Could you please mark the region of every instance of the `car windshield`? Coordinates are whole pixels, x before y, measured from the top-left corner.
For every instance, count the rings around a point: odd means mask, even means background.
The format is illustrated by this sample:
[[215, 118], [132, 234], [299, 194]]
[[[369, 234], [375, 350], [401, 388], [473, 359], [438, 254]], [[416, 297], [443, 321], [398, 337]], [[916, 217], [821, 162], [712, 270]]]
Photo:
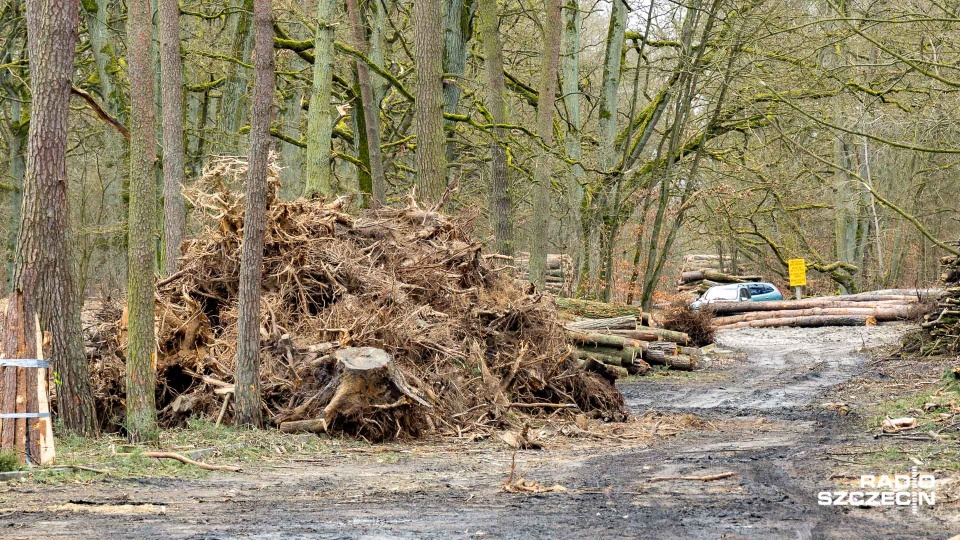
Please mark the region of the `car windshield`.
[[722, 301], [726, 300], [730, 301], [734, 301], [738, 299], [738, 289], [734, 288], [711, 288], [704, 296], [704, 300], [711, 301]]

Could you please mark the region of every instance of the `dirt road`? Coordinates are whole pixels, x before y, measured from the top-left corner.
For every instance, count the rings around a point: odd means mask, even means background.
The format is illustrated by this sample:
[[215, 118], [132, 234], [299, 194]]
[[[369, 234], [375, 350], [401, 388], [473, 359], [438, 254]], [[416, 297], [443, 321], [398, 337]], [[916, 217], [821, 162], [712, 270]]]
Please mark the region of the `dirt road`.
[[[833, 387], [865, 372], [861, 348], [896, 341], [899, 331], [889, 327], [853, 329], [746, 329], [720, 334], [719, 345], [746, 353], [741, 359], [716, 362], [710, 372], [687, 377], [651, 377], [627, 382], [621, 386], [636, 415], [644, 417], [644, 437], [548, 443], [545, 450], [516, 453], [516, 473], [546, 486], [562, 485], [567, 491], [532, 495], [503, 493], [500, 489], [511, 468], [513, 453], [498, 442], [396, 446], [364, 452], [334, 452], [309, 463], [295, 462], [196, 480], [104, 480], [82, 485], [0, 487], [0, 537], [281, 538], [444, 538], [457, 537], [518, 538], [947, 538], [960, 531], [956, 509], [921, 510], [915, 517], [908, 508], [836, 508], [817, 506], [817, 491], [837, 489], [836, 477], [845, 467], [828, 456], [838, 448], [871, 441], [861, 417], [830, 414], [821, 405]], [[676, 477], [735, 474], [707, 482]], [[676, 431], [677, 418], [684, 419], [690, 430]]]

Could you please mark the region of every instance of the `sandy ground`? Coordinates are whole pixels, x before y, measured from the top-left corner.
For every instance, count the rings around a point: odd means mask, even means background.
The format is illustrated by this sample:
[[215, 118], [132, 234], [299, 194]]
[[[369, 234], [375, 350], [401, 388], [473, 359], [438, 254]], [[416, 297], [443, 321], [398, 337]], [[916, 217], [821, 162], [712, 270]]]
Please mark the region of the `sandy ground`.
[[[849, 391], [854, 381], [881, 380], [880, 368], [865, 361], [862, 348], [897, 341], [900, 328], [878, 327], [857, 329], [744, 329], [719, 334], [719, 345], [744, 352], [740, 359], [716, 361], [709, 372], [683, 376], [656, 376], [624, 382], [622, 389], [638, 419], [625, 426], [604, 428], [602, 438], [580, 433], [577, 439], [547, 429], [544, 450], [514, 452], [495, 439], [482, 442], [447, 441], [412, 445], [392, 445], [340, 452], [196, 480], [158, 479], [106, 480], [52, 487], [33, 483], [0, 486], [0, 538], [440, 538], [463, 537], [516, 538], [947, 538], [960, 532], [958, 502], [948, 500], [915, 516], [906, 508], [838, 508], [818, 506], [816, 493], [834, 489], [852, 467], [829, 457], [840, 449], [875, 444], [853, 399], [869, 392]], [[505, 493], [501, 487], [511, 472], [545, 486], [561, 485], [564, 491], [535, 494]], [[842, 417], [825, 411], [821, 404], [846, 386], [853, 413]], [[726, 474], [733, 475], [707, 482], [676, 477]]]

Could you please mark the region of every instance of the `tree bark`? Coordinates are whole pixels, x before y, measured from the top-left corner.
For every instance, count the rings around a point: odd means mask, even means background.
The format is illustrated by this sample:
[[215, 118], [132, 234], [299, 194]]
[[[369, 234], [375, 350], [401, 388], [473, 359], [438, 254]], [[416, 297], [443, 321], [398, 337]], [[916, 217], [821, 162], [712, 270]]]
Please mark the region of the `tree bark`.
[[546, 0], [544, 26], [544, 44], [537, 116], [537, 133], [543, 146], [537, 148], [534, 178], [534, 203], [530, 250], [530, 280], [541, 288], [545, 283], [545, 268], [549, 242], [551, 206], [551, 192], [552, 160], [549, 151], [554, 145], [553, 118], [557, 87], [557, 75], [559, 62], [561, 30], [561, 0]]
[[179, 32], [179, 0], [159, 0], [159, 26], [161, 85], [163, 153], [164, 257], [164, 275], [171, 275], [177, 271], [177, 265], [180, 254], [180, 245], [184, 237], [186, 228], [186, 208], [182, 190], [185, 177], [184, 125], [183, 104], [183, 81]]
[[79, 294], [75, 287], [70, 250], [67, 159], [69, 101], [77, 39], [78, 4], [69, 0], [45, 0], [27, 3], [28, 46], [31, 62], [31, 109], [26, 166], [14, 269], [14, 288], [24, 296], [24, 319], [31, 322], [37, 313], [50, 333], [53, 363], [61, 382], [59, 393], [60, 415], [67, 429], [86, 434], [95, 434], [97, 425], [80, 325]]
[[[511, 182], [506, 145], [507, 134], [505, 129], [495, 127], [492, 131], [490, 172], [491, 176], [489, 198], [491, 226], [494, 234], [494, 250], [498, 253], [511, 256], [514, 251], [514, 235], [512, 215]], [[485, 54], [484, 73], [487, 85], [486, 104], [494, 124], [502, 125], [507, 122], [505, 99], [505, 79], [503, 69], [503, 54], [499, 28], [500, 21], [496, 0], [477, 0], [480, 23], [480, 33]]]
[[[376, 99], [369, 68], [366, 63], [356, 59], [355, 64], [362, 103], [363, 125], [366, 135], [366, 147], [368, 154], [371, 185], [370, 201], [364, 201], [363, 206], [377, 207], [386, 203], [385, 180], [380, 144], [380, 136], [379, 103]], [[354, 47], [362, 53], [366, 54], [368, 49], [364, 28], [361, 21], [360, 9], [357, 0], [347, 0], [347, 8], [352, 30], [354, 42]], [[368, 195], [363, 193], [364, 199]], [[439, 29], [439, 24], [435, 30]]]
[[254, 9], [254, 89], [246, 195], [246, 208], [244, 220], [240, 275], [237, 355], [235, 381], [236, 424], [260, 427], [263, 421], [260, 398], [260, 344], [259, 335], [262, 264], [266, 224], [267, 194], [267, 180], [273, 100], [275, 88], [272, 12], [272, 0], [257, 0]]
[[624, 0], [613, 0], [606, 44], [601, 94], [599, 108], [598, 133], [601, 169], [606, 170], [613, 166], [618, 152], [614, 142], [618, 101], [617, 97], [619, 86], [628, 6]]
[[414, 2], [415, 38], [415, 54], [418, 79], [416, 92], [415, 118], [418, 198], [431, 204], [441, 204], [446, 188], [446, 162], [444, 148], [445, 138], [443, 128], [443, 57], [442, 12], [440, 0], [418, 0]]
[[[220, 133], [221, 137], [220, 151], [230, 154], [240, 154], [239, 128], [244, 124], [243, 119], [246, 109], [244, 105], [248, 91], [248, 78], [247, 69], [231, 61], [228, 65], [228, 73], [220, 101]], [[230, 0], [229, 5], [231, 11], [227, 16], [226, 28], [228, 36], [233, 36], [232, 57], [243, 62], [249, 62], [251, 51], [251, 36], [250, 25], [251, 13], [255, 4], [254, 0]]]
[[307, 124], [306, 181], [304, 196], [309, 197], [319, 193], [326, 197], [334, 196], [334, 192], [331, 180], [332, 131], [331, 98], [332, 93], [335, 28], [336, 0], [318, 0], [317, 17], [317, 29], [315, 33], [314, 46], [315, 59], [313, 67], [313, 80]]
[[154, 80], [152, 57], [152, 14], [149, 0], [128, 0], [127, 36], [131, 105], [130, 123], [130, 173], [128, 233], [128, 332], [126, 374], [126, 426], [130, 442], [156, 441], [158, 437], [155, 398], [155, 369], [156, 349], [154, 327], [154, 308], [156, 255], [156, 191], [155, 168], [156, 156], [155, 133]]
[[570, 220], [566, 239], [568, 248], [581, 244], [582, 227], [580, 211], [583, 200], [583, 185], [585, 174], [583, 166], [578, 162], [582, 160], [579, 76], [579, 63], [581, 18], [578, 0], [566, 0], [564, 7], [564, 20], [562, 66], [562, 95], [566, 116], [566, 124], [565, 141], [567, 158], [575, 163], [571, 164], [567, 178], [565, 208], [564, 214]]

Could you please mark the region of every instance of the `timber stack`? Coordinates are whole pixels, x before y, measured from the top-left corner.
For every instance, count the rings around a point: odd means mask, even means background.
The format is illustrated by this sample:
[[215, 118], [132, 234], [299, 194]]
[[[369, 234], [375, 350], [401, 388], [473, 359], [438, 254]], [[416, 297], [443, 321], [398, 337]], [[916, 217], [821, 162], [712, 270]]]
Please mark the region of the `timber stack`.
[[694, 299], [701, 295], [712, 286], [726, 284], [759, 281], [763, 278], [758, 275], [743, 275], [750, 270], [742, 265], [738, 265], [729, 257], [722, 257], [718, 255], [698, 254], [691, 254], [684, 258], [677, 281], [677, 292]]
[[[571, 295], [574, 291], [575, 286], [574, 279], [574, 266], [572, 258], [567, 254], [548, 254], [547, 259], [544, 290], [556, 295]], [[514, 258], [516, 265], [517, 277], [529, 281], [529, 252], [520, 252]]]
[[600, 363], [623, 375], [645, 375], [652, 365], [659, 365], [678, 370], [690, 371], [698, 368], [702, 354], [698, 348], [685, 346], [690, 342], [689, 336], [680, 332], [640, 325], [636, 316], [629, 315], [618, 317], [599, 319], [586, 319], [565, 324], [569, 339], [575, 344], [573, 355], [585, 364]]
[[939, 297], [934, 312], [926, 316], [921, 326], [929, 340], [922, 347], [920, 351], [924, 356], [947, 355], [960, 354], [960, 257], [954, 256], [940, 258], [941, 272], [940, 280], [944, 286], [943, 294]]
[[913, 290], [909, 289], [888, 289], [854, 294], [781, 301], [751, 302], [722, 302], [708, 305], [714, 313], [713, 326], [718, 329], [732, 329], [750, 327], [770, 328], [775, 327], [871, 326], [883, 323], [918, 319], [930, 304], [923, 302], [939, 294], [940, 289]]

